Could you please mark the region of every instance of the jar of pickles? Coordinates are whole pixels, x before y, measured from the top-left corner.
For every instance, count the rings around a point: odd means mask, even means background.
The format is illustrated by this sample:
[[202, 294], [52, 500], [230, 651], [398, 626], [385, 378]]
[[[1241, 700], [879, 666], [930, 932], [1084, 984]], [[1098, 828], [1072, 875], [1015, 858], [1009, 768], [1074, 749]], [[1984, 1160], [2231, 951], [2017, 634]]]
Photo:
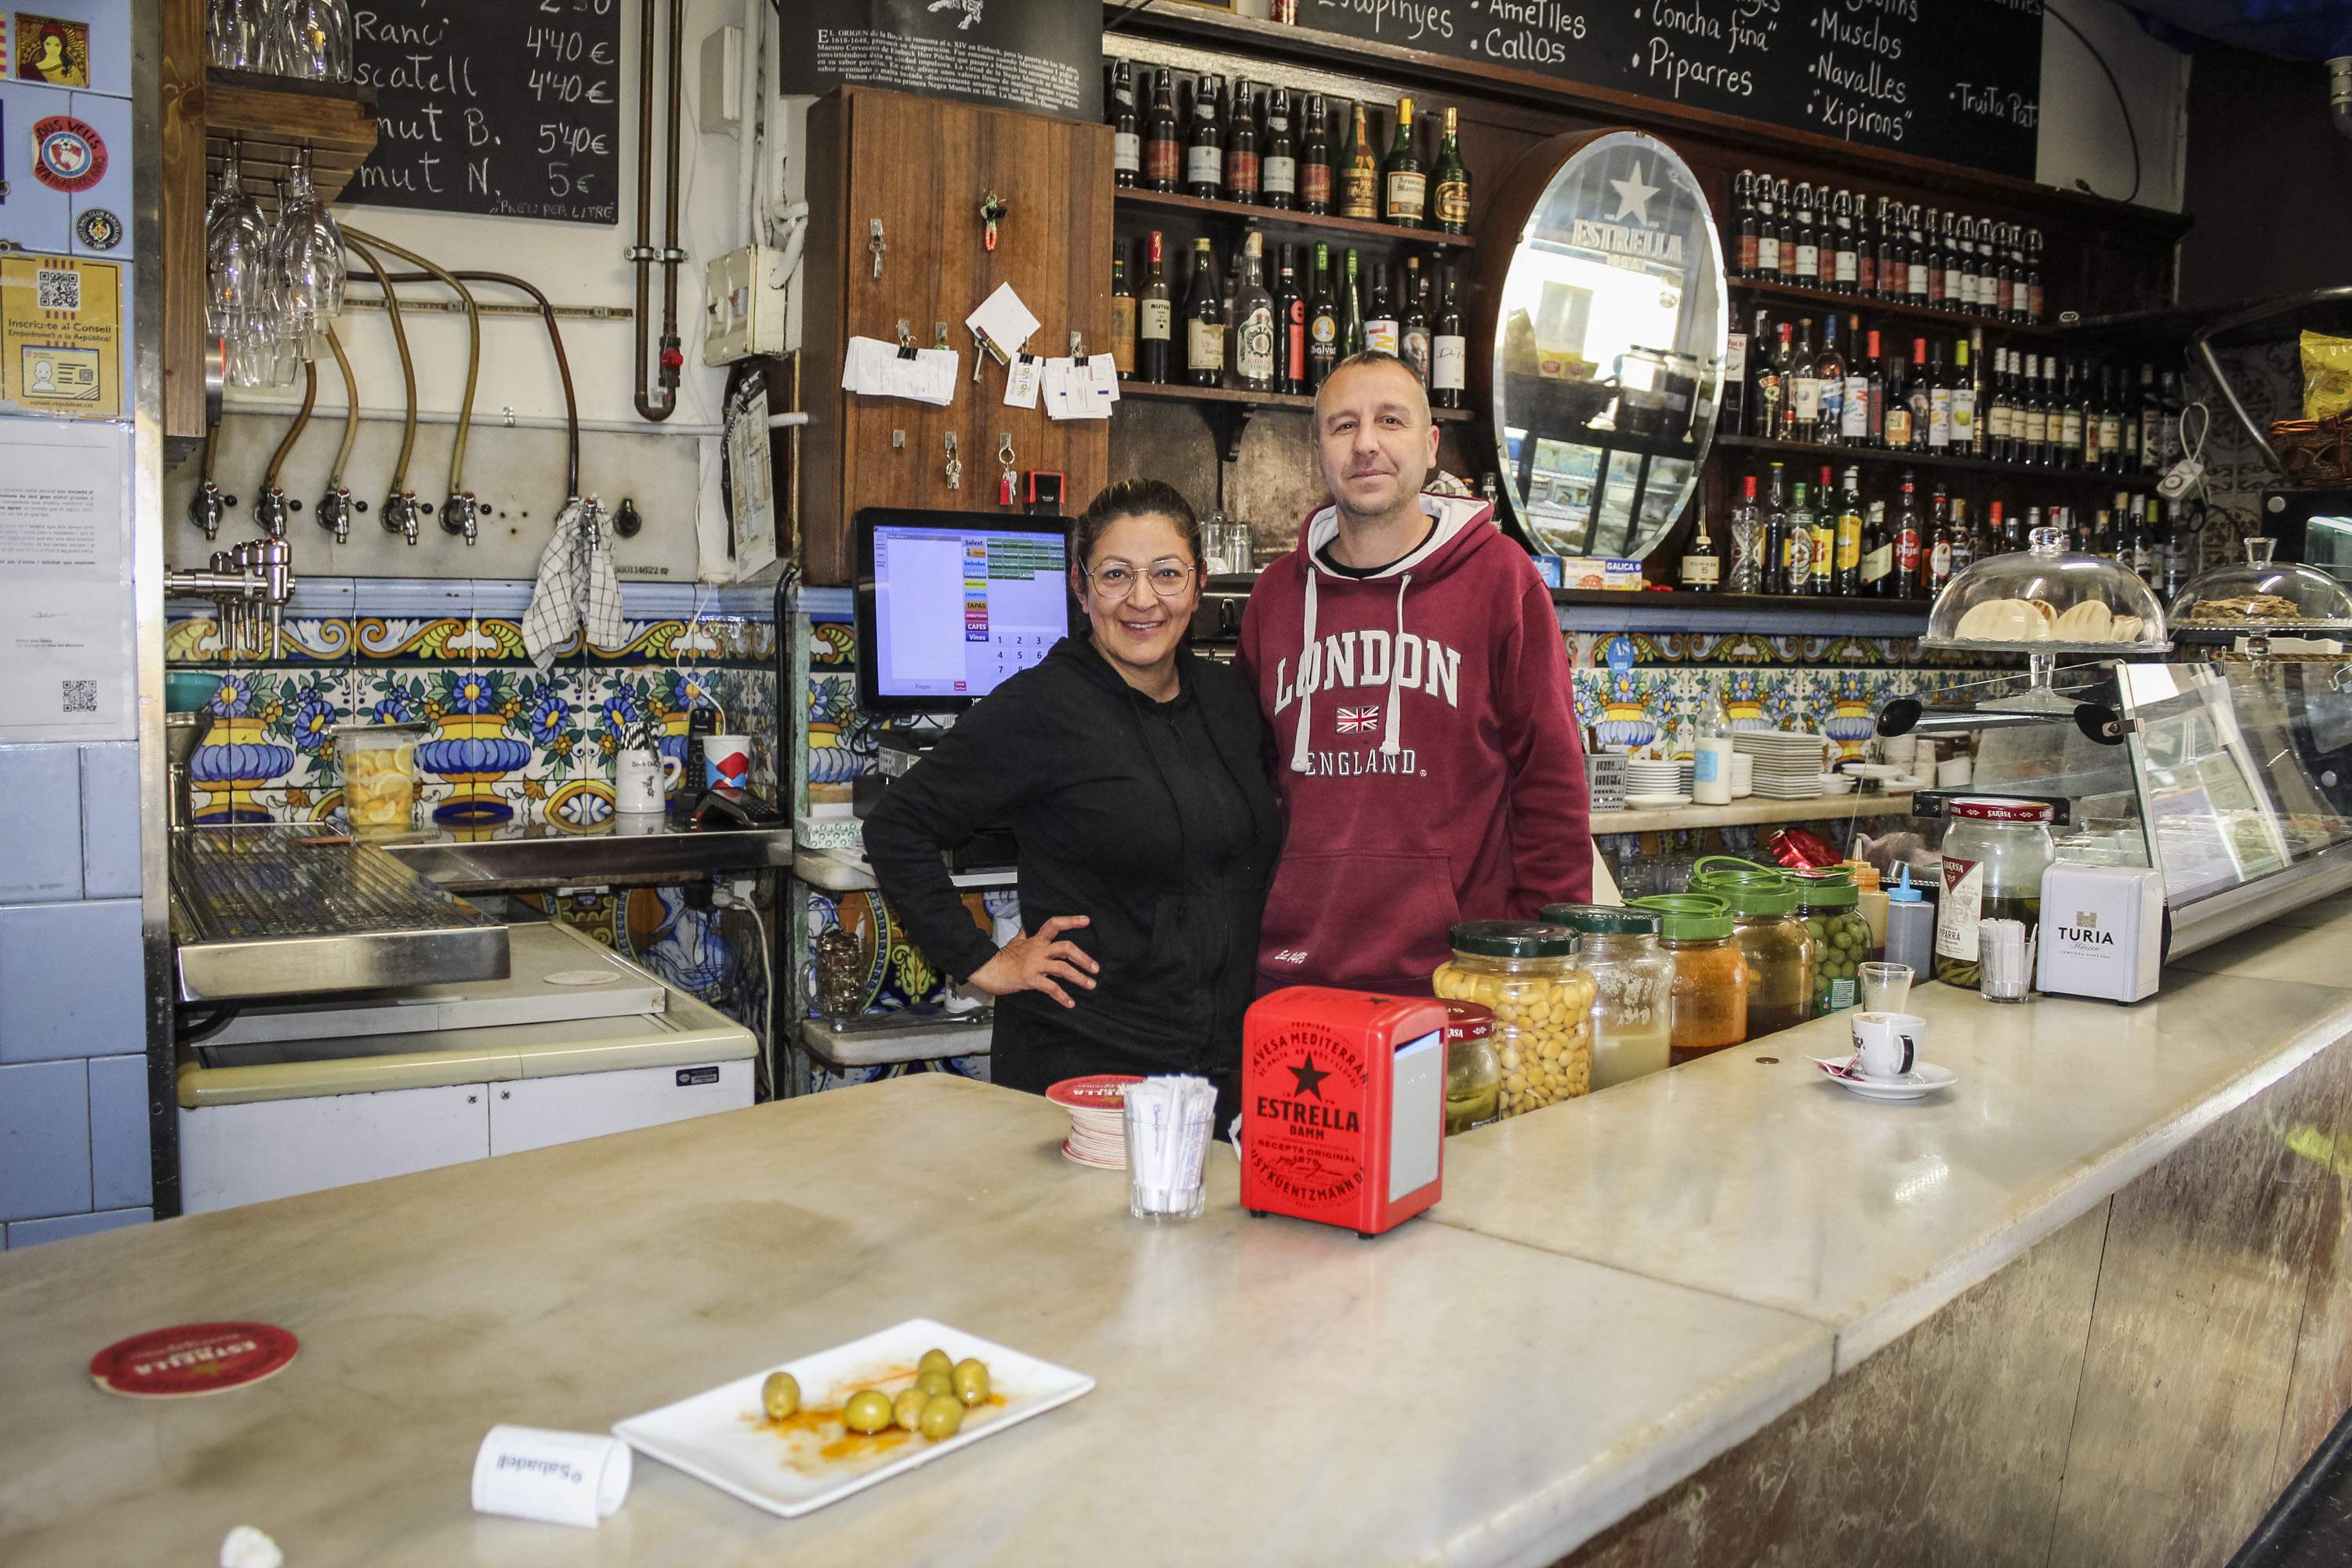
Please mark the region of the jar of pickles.
[[1565, 903], [1544, 906], [1542, 920], [1577, 931], [1583, 940], [1580, 958], [1596, 987], [1592, 1014], [1592, 1085], [1596, 1091], [1668, 1067], [1674, 962], [1658, 945], [1660, 916], [1648, 910]]
[[1433, 993], [1443, 1000], [1475, 1002], [1494, 1012], [1493, 1047], [1502, 1078], [1496, 1114], [1506, 1118], [1590, 1092], [1591, 1067], [1591, 1010], [1594, 996], [1594, 984], [1578, 962], [1579, 934], [1563, 927], [1531, 921], [1484, 921], [1460, 923], [1452, 929], [1453, 961], [1440, 966], [1433, 977]]
[[1446, 1002], [1447, 1022], [1444, 1032], [1447, 1068], [1444, 1104], [1444, 1131], [1449, 1136], [1496, 1120], [1502, 1078], [1493, 1047], [1494, 1014], [1487, 1006], [1463, 1001]]
[[1749, 976], [1744, 953], [1733, 941], [1734, 921], [1724, 900], [1706, 893], [1662, 894], [1634, 900], [1632, 907], [1653, 910], [1661, 917], [1660, 945], [1674, 962], [1670, 1026], [1670, 1062], [1677, 1066], [1743, 1042], [1748, 1035], [1747, 1013]]
[[1840, 868], [1808, 872], [1793, 871], [1788, 873], [1798, 889], [1798, 911], [1816, 947], [1813, 1015], [1818, 1016], [1853, 1006], [1858, 1001], [1858, 966], [1871, 952], [1871, 931], [1859, 908], [1859, 892], [1850, 871]]
[[1747, 1038], [1753, 1039], [1801, 1024], [1812, 1016], [1816, 982], [1817, 944], [1796, 913], [1799, 892], [1784, 872], [1728, 856], [1708, 856], [1696, 862], [1690, 890], [1723, 898], [1734, 920], [1734, 940], [1747, 958], [1749, 973]]

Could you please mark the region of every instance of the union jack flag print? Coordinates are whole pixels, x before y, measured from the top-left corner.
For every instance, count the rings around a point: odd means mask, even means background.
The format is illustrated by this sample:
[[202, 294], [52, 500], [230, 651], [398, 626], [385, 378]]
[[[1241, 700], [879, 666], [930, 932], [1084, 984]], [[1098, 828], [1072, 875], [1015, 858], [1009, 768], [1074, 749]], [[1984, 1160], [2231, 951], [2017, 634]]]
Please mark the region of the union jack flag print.
[[1381, 710], [1379, 704], [1362, 707], [1341, 707], [1337, 710], [1336, 728], [1339, 734], [1370, 733], [1378, 731]]

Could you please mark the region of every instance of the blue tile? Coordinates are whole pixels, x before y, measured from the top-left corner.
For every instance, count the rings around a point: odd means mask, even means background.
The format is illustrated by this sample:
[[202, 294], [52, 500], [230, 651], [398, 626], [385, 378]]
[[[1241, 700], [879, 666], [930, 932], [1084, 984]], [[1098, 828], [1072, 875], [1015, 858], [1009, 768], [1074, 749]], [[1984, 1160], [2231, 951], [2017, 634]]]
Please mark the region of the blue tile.
[[0, 747], [0, 797], [37, 813], [44, 829], [14, 837], [9, 856], [0, 858], [0, 902], [12, 903], [78, 899], [83, 896], [79, 845], [81, 816], [78, 749], [69, 745], [20, 745]]
[[87, 1072], [82, 1063], [76, 1061], [0, 1067], [0, 1221], [87, 1212], [91, 1206]]
[[146, 1043], [143, 1019], [144, 977], [139, 900], [128, 900], [100, 902], [0, 906], [0, 1064], [143, 1053]]
[[88, 1062], [93, 1205], [102, 1210], [148, 1204], [152, 1197], [147, 1060], [142, 1055], [95, 1058]]
[[152, 1223], [152, 1207], [138, 1206], [87, 1214], [15, 1223], [6, 1226], [8, 1247], [13, 1249], [84, 1236], [130, 1226]]
[[139, 773], [136, 743], [112, 742], [81, 747], [81, 848], [83, 896], [91, 899], [136, 898], [141, 894]]

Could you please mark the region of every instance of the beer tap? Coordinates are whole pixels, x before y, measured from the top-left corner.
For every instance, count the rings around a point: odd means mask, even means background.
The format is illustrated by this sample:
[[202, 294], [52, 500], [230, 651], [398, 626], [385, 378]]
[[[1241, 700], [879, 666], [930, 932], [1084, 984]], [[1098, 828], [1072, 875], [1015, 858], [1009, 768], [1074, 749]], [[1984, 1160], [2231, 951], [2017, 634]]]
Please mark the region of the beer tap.
[[462, 533], [468, 548], [477, 544], [478, 507], [473, 492], [467, 491], [462, 493], [453, 493], [445, 500], [439, 519], [446, 532], [455, 534]]
[[415, 493], [403, 489], [388, 494], [381, 509], [381, 520], [385, 531], [404, 535], [407, 544], [414, 547], [418, 542], [418, 505]]
[[[243, 541], [231, 551], [215, 551], [206, 568], [167, 572], [164, 592], [207, 598], [215, 605], [226, 647], [232, 655], [247, 653], [275, 658], [282, 653], [282, 616], [297, 581], [292, 568], [290, 545], [284, 538], [273, 537]], [[269, 637], [266, 647], [259, 636], [266, 609]]]

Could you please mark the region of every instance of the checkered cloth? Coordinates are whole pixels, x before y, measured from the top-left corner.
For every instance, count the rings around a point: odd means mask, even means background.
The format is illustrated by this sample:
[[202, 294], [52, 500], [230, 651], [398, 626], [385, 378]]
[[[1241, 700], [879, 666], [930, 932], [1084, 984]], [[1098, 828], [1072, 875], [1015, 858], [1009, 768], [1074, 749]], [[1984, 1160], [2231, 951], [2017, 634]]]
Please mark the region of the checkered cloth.
[[532, 600], [521, 626], [527, 649], [538, 668], [545, 670], [583, 624], [591, 645], [617, 650], [625, 639], [621, 595], [613, 560], [611, 537], [602, 511], [595, 504], [573, 499], [560, 512], [552, 536], [541, 559]]

